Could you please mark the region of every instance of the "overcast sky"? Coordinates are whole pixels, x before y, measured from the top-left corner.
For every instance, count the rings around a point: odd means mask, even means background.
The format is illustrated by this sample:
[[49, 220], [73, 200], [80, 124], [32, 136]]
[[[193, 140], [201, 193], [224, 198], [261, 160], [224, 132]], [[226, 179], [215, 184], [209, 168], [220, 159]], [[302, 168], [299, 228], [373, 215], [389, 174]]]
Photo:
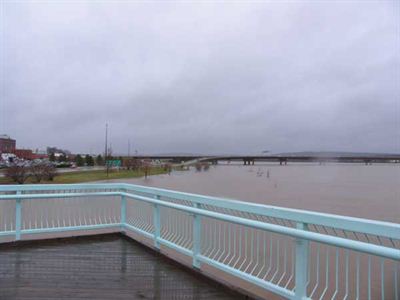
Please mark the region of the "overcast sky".
[[69, 1], [1, 1], [1, 74], [0, 133], [7, 133], [17, 140], [17, 146], [35, 149], [56, 146], [76, 152], [100, 152], [104, 150], [104, 128], [107, 121], [110, 128], [110, 139], [114, 153], [126, 153], [130, 139], [132, 152], [136, 149], [141, 153], [259, 153], [264, 150], [277, 151], [330, 150], [376, 152], [400, 152], [400, 15], [399, 2], [369, 1], [352, 2], [348, 1], [234, 2], [189, 2]]

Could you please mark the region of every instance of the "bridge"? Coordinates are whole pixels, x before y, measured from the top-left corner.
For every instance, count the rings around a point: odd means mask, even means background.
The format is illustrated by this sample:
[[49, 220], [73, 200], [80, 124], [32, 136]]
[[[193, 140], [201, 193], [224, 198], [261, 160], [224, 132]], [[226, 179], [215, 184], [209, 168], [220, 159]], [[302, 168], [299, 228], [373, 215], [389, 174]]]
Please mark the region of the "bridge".
[[[247, 296], [265, 299], [381, 299], [400, 300], [400, 224], [256, 204], [233, 200], [136, 185], [117, 183], [100, 184], [44, 185], [0, 185], [0, 298], [24, 297], [37, 298], [72, 298], [121, 299], [144, 298], [171, 299], [239, 299]], [[100, 237], [89, 235], [107, 233], [113, 235]], [[79, 238], [60, 240], [56, 238], [72, 236]], [[177, 262], [172, 264], [166, 257]]]
[[353, 163], [365, 163], [366, 165], [374, 163], [400, 163], [400, 154], [398, 155], [376, 155], [366, 156], [368, 155], [358, 156], [347, 155], [339, 156], [317, 156], [305, 155], [303, 156], [287, 155], [215, 155], [140, 155], [132, 156], [132, 158], [141, 159], [146, 159], [168, 161], [177, 163], [186, 162], [187, 165], [188, 162], [195, 163], [199, 161], [207, 161], [216, 164], [220, 161], [242, 161], [244, 165], [248, 165], [253, 164], [257, 161], [264, 162], [278, 162], [282, 165], [286, 164], [289, 162], [310, 162], [325, 163], [330, 162]]

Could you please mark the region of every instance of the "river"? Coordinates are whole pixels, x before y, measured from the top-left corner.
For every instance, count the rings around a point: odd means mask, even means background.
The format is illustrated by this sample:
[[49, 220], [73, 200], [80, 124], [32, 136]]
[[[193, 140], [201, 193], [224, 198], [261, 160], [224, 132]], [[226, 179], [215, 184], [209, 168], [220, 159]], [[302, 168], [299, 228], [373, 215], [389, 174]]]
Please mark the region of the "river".
[[220, 164], [212, 167], [207, 171], [198, 172], [192, 168], [188, 171], [177, 171], [168, 175], [164, 174], [147, 178], [131, 179], [124, 179], [123, 182], [131, 183], [227, 198], [270, 205], [316, 211], [400, 223], [400, 164], [375, 164], [371, 165], [357, 164], [321, 164], [293, 163], [283, 166], [271, 163], [256, 163], [255, 165], [247, 166], [236, 164]]

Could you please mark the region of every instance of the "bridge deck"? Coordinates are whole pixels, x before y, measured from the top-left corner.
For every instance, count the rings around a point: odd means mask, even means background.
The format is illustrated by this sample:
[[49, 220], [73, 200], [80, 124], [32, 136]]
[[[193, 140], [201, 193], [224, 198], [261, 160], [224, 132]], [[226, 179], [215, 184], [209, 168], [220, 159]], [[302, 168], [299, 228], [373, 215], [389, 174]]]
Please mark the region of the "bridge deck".
[[222, 286], [179, 266], [168, 259], [149, 250], [137, 243], [118, 234], [29, 242], [0, 245], [0, 299], [237, 299], [242, 297]]

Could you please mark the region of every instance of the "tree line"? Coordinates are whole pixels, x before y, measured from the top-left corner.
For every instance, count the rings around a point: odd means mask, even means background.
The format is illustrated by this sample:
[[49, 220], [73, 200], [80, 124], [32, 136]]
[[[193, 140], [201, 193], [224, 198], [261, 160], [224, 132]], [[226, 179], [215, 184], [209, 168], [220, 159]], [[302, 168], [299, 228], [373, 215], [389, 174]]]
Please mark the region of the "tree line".
[[83, 156], [79, 154], [77, 154], [73, 159], [69, 159], [64, 153], [57, 158], [53, 152], [49, 156], [49, 161], [53, 162], [57, 162], [61, 163], [66, 162], [73, 162], [78, 166], [85, 166], [83, 165], [92, 166], [97, 165], [101, 166], [104, 165], [104, 160], [102, 156], [100, 155], [96, 156], [95, 160], [91, 155], [86, 154], [88, 155]]
[[104, 161], [102, 156], [100, 155], [98, 155], [94, 160], [92, 156], [88, 155], [86, 155], [83, 157], [79, 154], [75, 156], [75, 162], [77, 166], [85, 166], [83, 165], [90, 166], [94, 166], [95, 164], [100, 166], [104, 165]]
[[43, 180], [52, 181], [57, 175], [57, 170], [53, 164], [46, 161], [42, 161], [38, 162], [32, 162], [16, 163], [12, 165], [6, 169], [5, 176], [9, 178], [15, 182], [19, 184], [25, 183], [28, 178], [32, 178], [34, 182], [39, 183]]

